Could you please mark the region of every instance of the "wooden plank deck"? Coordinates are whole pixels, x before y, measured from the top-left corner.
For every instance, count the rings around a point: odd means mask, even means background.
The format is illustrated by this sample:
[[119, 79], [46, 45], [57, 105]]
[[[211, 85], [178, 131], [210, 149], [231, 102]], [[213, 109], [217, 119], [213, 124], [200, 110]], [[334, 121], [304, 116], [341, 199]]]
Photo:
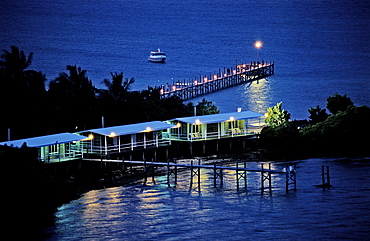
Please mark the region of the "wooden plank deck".
[[217, 73], [196, 77], [194, 79], [172, 82], [173, 83], [149, 88], [158, 91], [161, 98], [166, 98], [176, 96], [184, 100], [186, 100], [218, 91], [227, 88], [245, 83], [250, 82], [270, 76], [274, 74], [274, 62], [272, 61], [267, 62], [264, 61], [260, 62], [254, 62], [237, 65], [235, 68], [223, 68], [223, 70], [219, 69]]

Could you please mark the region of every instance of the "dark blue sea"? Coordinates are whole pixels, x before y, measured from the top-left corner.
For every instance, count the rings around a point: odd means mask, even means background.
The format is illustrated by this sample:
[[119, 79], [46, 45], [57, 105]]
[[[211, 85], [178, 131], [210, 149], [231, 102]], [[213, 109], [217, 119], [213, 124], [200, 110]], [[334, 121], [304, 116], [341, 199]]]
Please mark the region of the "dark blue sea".
[[[34, 52], [33, 62], [30, 68], [45, 73], [48, 80], [53, 80], [70, 65], [76, 65], [87, 70], [87, 75], [96, 87], [103, 88], [103, 79], [110, 79], [110, 72], [123, 72], [127, 78], [134, 77], [136, 81], [131, 88], [137, 90], [215, 72], [224, 67], [229, 68], [241, 63], [259, 60], [275, 60], [275, 75], [261, 81], [235, 87], [205, 96], [209, 100], [213, 101], [224, 112], [234, 111], [239, 108], [265, 113], [267, 108], [283, 101], [283, 108], [291, 113], [293, 119], [308, 118], [308, 108], [319, 105], [325, 109], [326, 98], [336, 93], [347, 94], [357, 106], [370, 104], [370, 2], [366, 0], [238, 0], [161, 0], [142, 1], [138, 0], [52, 0], [2, 0], [0, 4], [0, 48], [9, 50], [11, 45], [16, 45], [27, 53]], [[276, 190], [272, 196], [260, 195], [253, 189], [243, 193], [236, 192], [234, 186], [214, 191], [211, 179], [201, 192], [189, 191], [186, 185], [187, 177], [183, 177], [184, 183], [175, 189], [169, 189], [163, 185], [144, 187], [139, 184], [89, 192], [80, 199], [60, 207], [56, 215], [55, 226], [51, 228], [51, 240], [140, 240], [165, 239], [169, 240], [216, 239], [246, 240], [251, 239], [365, 239], [368, 233], [370, 214], [368, 206], [370, 177], [369, 160], [343, 162], [330, 159], [301, 160], [297, 193], [287, 195], [281, 190]], [[319, 172], [323, 162], [333, 166], [334, 188], [325, 191], [313, 187], [320, 179]], [[147, 59], [150, 51], [159, 48], [166, 52], [168, 57], [165, 64], [150, 63]], [[256, 40], [262, 41], [263, 47], [258, 51], [254, 46]]]
[[[265, 1], [249, 0], [190, 0], [186, 1], [164, 0], [139, 1], [135, 0], [55, 0], [51, 1], [35, 0], [1, 0], [0, 23], [1, 27], [0, 48], [9, 50], [12, 44], [28, 52], [35, 52], [31, 69], [44, 72], [49, 80], [55, 79], [59, 73], [66, 71], [66, 65], [77, 65], [88, 71], [87, 75], [97, 87], [103, 88], [102, 79], [111, 79], [110, 72], [123, 72], [127, 78], [135, 77], [136, 81], [132, 86], [133, 90], [145, 89], [148, 85], [153, 86], [215, 72], [224, 67], [229, 68], [241, 63], [264, 59], [275, 61], [275, 75], [252, 85], [243, 85], [205, 96], [209, 100], [213, 101], [224, 112], [235, 111], [238, 107], [249, 110], [265, 113], [267, 108], [282, 100], [284, 109], [288, 110], [294, 119], [308, 118], [308, 108], [319, 105], [324, 109], [326, 102], [326, 98], [334, 93], [347, 94], [356, 105], [370, 105], [370, 29], [370, 2], [366, 0], [269, 0]], [[159, 48], [168, 54], [167, 64], [154, 64], [147, 61], [150, 51]], [[253, 47], [256, 40], [262, 41], [263, 46], [259, 51]], [[197, 103], [201, 98], [193, 100]]]

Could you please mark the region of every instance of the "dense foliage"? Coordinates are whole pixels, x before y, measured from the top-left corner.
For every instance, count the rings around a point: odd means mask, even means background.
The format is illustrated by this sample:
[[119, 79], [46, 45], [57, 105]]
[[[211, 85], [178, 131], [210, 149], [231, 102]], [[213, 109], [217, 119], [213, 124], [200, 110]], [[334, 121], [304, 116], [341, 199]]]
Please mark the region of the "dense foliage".
[[[87, 75], [87, 71], [73, 65], [68, 65], [65, 72], [59, 74], [57, 78], [49, 81], [48, 88], [46, 88], [46, 76], [40, 72], [29, 70], [32, 61], [33, 53], [26, 55], [24, 51], [13, 45], [10, 51], [3, 50], [0, 63], [0, 97], [2, 116], [0, 120], [0, 141], [5, 141], [7, 137], [7, 129], [11, 128], [11, 140], [64, 132], [72, 132], [101, 127], [102, 116], [104, 116], [106, 126], [122, 125], [157, 120], [166, 120], [177, 117], [190, 116], [194, 114], [194, 107], [192, 103], [184, 104], [181, 99], [175, 97], [160, 99], [159, 90], [151, 88], [141, 91], [130, 91], [131, 85], [135, 82], [134, 78], [129, 79], [124, 77], [123, 73], [111, 73], [111, 80], [103, 79], [106, 89], [97, 89]], [[197, 111], [203, 114], [214, 113], [218, 109], [211, 103], [204, 100], [197, 105]]]
[[[278, 111], [273, 116], [273, 122], [268, 122], [268, 126], [263, 129], [261, 135], [261, 143], [268, 151], [271, 156], [275, 157], [284, 156], [293, 156], [342, 155], [365, 155], [369, 153], [368, 143], [367, 138], [370, 134], [370, 126], [368, 125], [370, 118], [370, 108], [367, 106], [354, 106], [350, 98], [345, 95], [335, 94], [327, 98], [327, 107], [332, 114], [327, 114], [325, 109], [321, 109], [318, 105], [316, 108], [311, 107], [308, 111], [310, 115], [309, 117], [310, 121], [305, 121], [305, 125], [301, 125], [296, 121], [285, 121], [285, 117], [289, 115], [287, 112], [283, 115]], [[269, 109], [273, 110], [281, 110], [281, 102], [275, 106]]]

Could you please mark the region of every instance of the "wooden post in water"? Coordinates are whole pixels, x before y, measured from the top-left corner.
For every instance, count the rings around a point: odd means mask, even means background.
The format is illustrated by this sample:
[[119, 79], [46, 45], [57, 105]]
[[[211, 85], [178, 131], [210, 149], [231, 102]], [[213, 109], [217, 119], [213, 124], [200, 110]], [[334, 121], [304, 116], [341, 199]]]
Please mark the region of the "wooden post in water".
[[[271, 172], [268, 173], [269, 185], [269, 190], [271, 194], [272, 191], [272, 183]], [[271, 163], [269, 163], [269, 170], [271, 170]]]
[[217, 186], [217, 175], [218, 175], [216, 167], [216, 163], [214, 163], [214, 171], [213, 169], [214, 173], [214, 188], [218, 187]]
[[[244, 170], [244, 182], [245, 188], [247, 191], [247, 172], [248, 171]], [[243, 165], [246, 170], [246, 162], [245, 160]]]
[[[285, 172], [286, 170], [286, 193], [287, 193], [291, 190], [297, 191], [296, 190], [296, 164], [295, 164], [292, 166], [286, 165]], [[289, 188], [290, 185], [294, 185], [294, 188], [292, 189]]]
[[[331, 186], [330, 181], [329, 166], [326, 166], [326, 172], [325, 171], [325, 167], [323, 164], [322, 167], [322, 175], [321, 173], [322, 179], [322, 184], [321, 186], [325, 189], [327, 187], [329, 188]], [[326, 180], [325, 178], [326, 175]]]
[[146, 159], [144, 159], [143, 171], [144, 173], [144, 186], [146, 184], [147, 180], [147, 172]]
[[198, 160], [198, 187], [200, 192], [200, 181], [201, 183], [200, 176], [200, 166], [199, 168], [201, 160], [199, 158]]
[[238, 170], [239, 166], [238, 159], [236, 161], [236, 177], [237, 191], [239, 191], [239, 174]]
[[[152, 177], [152, 183], [155, 184], [155, 166], [153, 165], [151, 165]], [[154, 161], [152, 157], [152, 163]]]
[[264, 191], [264, 164], [261, 164], [261, 193], [265, 192]]
[[193, 180], [194, 173], [193, 168], [193, 160], [191, 160], [190, 172], [191, 172], [190, 187], [191, 188], [192, 188]]

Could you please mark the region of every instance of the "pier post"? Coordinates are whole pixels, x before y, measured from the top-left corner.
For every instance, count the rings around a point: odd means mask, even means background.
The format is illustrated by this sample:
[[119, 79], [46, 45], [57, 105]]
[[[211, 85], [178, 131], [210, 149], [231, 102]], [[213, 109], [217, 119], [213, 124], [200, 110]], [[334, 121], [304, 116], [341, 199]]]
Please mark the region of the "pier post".
[[200, 192], [200, 180], [201, 182], [200, 177], [200, 166], [199, 168], [201, 160], [202, 159], [198, 159], [198, 187]]
[[[220, 178], [220, 182], [219, 186], [222, 187], [223, 187], [223, 173], [221, 168], [220, 167], [218, 171], [218, 169], [216, 163], [214, 163], [214, 168], [213, 166], [214, 172], [214, 188], [218, 187], [217, 186], [217, 178]], [[222, 166], [222, 161], [220, 161], [220, 166]]]
[[214, 188], [218, 187], [217, 186], [217, 175], [218, 175], [216, 167], [216, 163], [214, 163]]
[[198, 159], [198, 166], [197, 170], [194, 171], [193, 161], [191, 161], [191, 167], [190, 165], [191, 173], [190, 188], [192, 187], [193, 182], [193, 178], [197, 175], [198, 182], [198, 186], [199, 192], [201, 188], [200, 187], [200, 180], [201, 182], [200, 173], [200, 159]]
[[[247, 172], [248, 171], [244, 170], [244, 181], [245, 189], [247, 189]], [[245, 170], [246, 168], [246, 161], [245, 160], [243, 165]]]
[[[268, 173], [269, 185], [269, 190], [271, 194], [272, 191], [272, 183], [271, 172]], [[269, 163], [269, 170], [271, 170], [271, 163]]]
[[[175, 181], [174, 179], [175, 186], [177, 183], [177, 165], [176, 167], [175, 165], [173, 170], [171, 170], [170, 159], [167, 159], [167, 184], [169, 188], [170, 186], [170, 177], [173, 173], [174, 177]], [[173, 159], [174, 163], [176, 163], [176, 159]]]
[[[153, 165], [151, 165], [152, 177], [152, 183], [155, 184], [155, 166]], [[152, 157], [152, 162], [154, 162], [153, 158]]]
[[191, 188], [192, 187], [193, 179], [193, 160], [191, 160], [190, 172], [191, 172], [190, 187]]
[[[326, 166], [326, 172], [325, 171], [325, 167], [323, 164], [322, 167], [322, 175], [321, 173], [322, 179], [322, 184], [321, 186], [325, 189], [327, 187], [329, 188], [331, 186], [330, 181], [329, 166]], [[326, 179], [325, 181], [325, 177], [326, 175]]]
[[238, 170], [239, 166], [238, 159], [236, 161], [236, 177], [237, 191], [239, 191], [239, 174]]
[[167, 159], [167, 184], [169, 188], [170, 186], [170, 174], [171, 176], [170, 168], [169, 159]]
[[261, 164], [261, 193], [265, 192], [264, 191], [264, 164]]
[[[292, 166], [286, 165], [285, 171], [286, 173], [286, 193], [287, 193], [291, 190], [297, 191], [296, 190], [296, 164], [295, 164]], [[294, 185], [294, 188], [292, 189], [289, 188], [290, 185]]]
[[144, 186], [146, 184], [147, 180], [147, 171], [146, 160], [144, 157], [143, 173], [144, 171]]
[[271, 168], [271, 164], [269, 162], [269, 170], [265, 172], [264, 169], [264, 164], [261, 164], [261, 190], [262, 188], [261, 192], [263, 193], [265, 188], [264, 183], [267, 179], [268, 181], [269, 189], [270, 193], [272, 192], [271, 175], [271, 171], [270, 173]]

